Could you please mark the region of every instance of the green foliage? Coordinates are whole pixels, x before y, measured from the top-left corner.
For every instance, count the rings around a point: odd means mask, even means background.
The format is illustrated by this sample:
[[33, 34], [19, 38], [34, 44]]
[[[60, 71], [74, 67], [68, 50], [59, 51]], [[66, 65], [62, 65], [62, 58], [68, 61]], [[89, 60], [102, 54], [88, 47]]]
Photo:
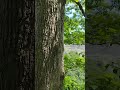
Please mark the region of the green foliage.
[[[80, 11], [79, 8], [74, 2], [78, 2], [80, 0], [67, 0], [67, 5], [66, 3], [64, 22], [65, 20], [64, 25], [64, 43], [67, 44], [85, 44], [85, 20]], [[71, 52], [67, 54], [65, 54], [64, 58], [65, 68], [64, 66], [65, 70], [65, 74], [64, 85], [64, 90], [85, 90], [85, 59], [84, 55], [81, 55], [84, 53], [79, 54], [76, 52]], [[81, 1], [82, 5], [84, 4], [84, 0]]]
[[79, 3], [85, 4], [85, 0], [67, 0], [67, 4], [70, 3], [77, 2], [81, 2]]
[[[84, 3], [85, 1], [83, 0], [67, 0], [66, 8], [65, 9], [64, 26], [64, 43], [67, 44], [85, 44], [85, 20], [81, 12], [80, 12], [79, 8], [74, 2], [82, 1], [81, 2], [81, 3], [84, 7]], [[65, 54], [64, 59], [65, 73], [64, 86], [64, 90], [85, 90], [85, 60], [84, 53], [80, 53], [80, 54], [76, 52], [69, 52], [71, 53]]]
[[85, 31], [84, 33], [85, 25], [85, 20], [77, 5], [73, 3], [70, 3], [70, 0], [69, 3], [66, 4], [64, 22], [64, 43], [67, 44], [85, 44]]
[[88, 19], [86, 19], [86, 41], [87, 43], [96, 44], [102, 44], [107, 43], [120, 44], [120, 38], [119, 40], [120, 36], [120, 14], [118, 14], [120, 6], [120, 2], [116, 4], [116, 0], [113, 0], [113, 2], [109, 1], [109, 2], [105, 0], [98, 0], [100, 1], [96, 0], [97, 1], [93, 0], [88, 0], [90, 1], [86, 1], [86, 12]]
[[87, 70], [86, 75], [86, 90], [119, 90], [120, 88], [120, 80], [119, 76], [120, 68], [118, 64], [112, 64], [115, 62], [110, 62], [106, 64], [101, 63], [101, 66], [99, 61], [99, 66], [98, 63], [93, 60], [89, 60], [89, 61], [86, 62], [90, 62], [86, 64], [87, 68], [86, 66], [86, 72]]
[[80, 53], [80, 54], [76, 52], [71, 52], [67, 54], [66, 53], [64, 57], [65, 69], [65, 73], [64, 86], [64, 90], [85, 90], [85, 71], [84, 73], [85, 69], [85, 58], [83, 53]]

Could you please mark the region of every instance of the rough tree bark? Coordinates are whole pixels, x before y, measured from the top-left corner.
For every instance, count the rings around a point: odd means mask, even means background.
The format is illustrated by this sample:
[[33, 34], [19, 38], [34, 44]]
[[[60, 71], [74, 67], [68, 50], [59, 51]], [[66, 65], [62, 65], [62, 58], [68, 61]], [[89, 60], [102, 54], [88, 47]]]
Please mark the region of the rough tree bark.
[[39, 90], [62, 90], [62, 84], [64, 76], [63, 58], [63, 52], [64, 48], [63, 43], [63, 20], [64, 14], [65, 0], [36, 0], [36, 27], [35, 25], [36, 29], [35, 35], [36, 37], [35, 54], [36, 59], [35, 62], [35, 70], [36, 84], [35, 82], [36, 88], [34, 89]]
[[34, 10], [35, 12], [34, 6], [35, 8], [34, 1], [35, 0], [2, 0], [4, 1], [0, 1], [0, 90], [34, 90], [34, 74], [35, 69], [34, 55], [35, 42], [34, 41], [34, 25], [35, 17]]
[[19, 77], [18, 86], [21, 86], [16, 90], [20, 89], [21, 90], [34, 90], [35, 88], [35, 83], [34, 85], [35, 77], [35, 50], [34, 52], [35, 48], [35, 0], [19, 0], [18, 5], [19, 6], [18, 9], [19, 10], [18, 13], [18, 19], [19, 17], [18, 23], [19, 27], [18, 25], [18, 40], [17, 44], [18, 52], [18, 60], [19, 64], [18, 64], [20, 69], [19, 70], [19, 74], [18, 72]]

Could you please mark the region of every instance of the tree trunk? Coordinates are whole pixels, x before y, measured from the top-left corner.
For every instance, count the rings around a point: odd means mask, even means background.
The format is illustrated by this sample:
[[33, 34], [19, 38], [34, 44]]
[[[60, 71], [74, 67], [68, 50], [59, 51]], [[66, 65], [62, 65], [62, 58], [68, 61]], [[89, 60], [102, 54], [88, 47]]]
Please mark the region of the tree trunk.
[[15, 2], [11, 2], [7, 0], [3, 0], [5, 1], [0, 1], [0, 90], [12, 90], [15, 86], [16, 80], [15, 76], [16, 78], [16, 66], [17, 68], [15, 57], [16, 59], [16, 50], [15, 46], [16, 40], [15, 36], [16, 34], [16, 19], [17, 19], [15, 14], [16, 12], [16, 4], [15, 6], [16, 0]]
[[63, 21], [64, 14], [65, 0], [36, 0], [36, 30], [35, 35], [36, 33], [35, 55], [36, 59], [35, 60], [35, 68], [36, 86], [36, 90], [62, 90], [62, 85], [64, 77], [64, 73], [63, 58], [63, 51], [64, 47], [63, 40], [63, 25], [64, 19]]
[[34, 64], [34, 42], [34, 21], [35, 17], [34, 10], [34, 0], [2, 0], [4, 1], [0, 1], [0, 90], [34, 90], [34, 75], [35, 71]]
[[35, 88], [34, 82], [35, 80], [35, 50], [34, 52], [35, 48], [35, 1], [33, 0], [21, 0], [17, 3], [19, 4], [18, 10], [19, 10], [18, 14], [19, 22], [19, 27], [18, 31], [19, 33], [18, 37], [19, 36], [17, 45], [18, 49], [18, 60], [19, 64], [18, 64], [20, 69], [19, 70], [19, 74], [18, 72], [19, 77], [18, 86], [21, 86], [16, 90], [20, 89], [21, 90], [34, 90]]

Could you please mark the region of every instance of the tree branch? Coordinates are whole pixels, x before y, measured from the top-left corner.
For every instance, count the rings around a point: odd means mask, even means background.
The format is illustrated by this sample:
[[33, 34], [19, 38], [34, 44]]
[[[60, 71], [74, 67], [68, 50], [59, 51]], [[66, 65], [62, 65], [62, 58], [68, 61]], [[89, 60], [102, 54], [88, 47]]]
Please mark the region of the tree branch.
[[84, 17], [86, 17], [85, 12], [83, 9], [83, 8], [80, 2], [75, 2], [79, 7], [79, 8], [82, 13]]

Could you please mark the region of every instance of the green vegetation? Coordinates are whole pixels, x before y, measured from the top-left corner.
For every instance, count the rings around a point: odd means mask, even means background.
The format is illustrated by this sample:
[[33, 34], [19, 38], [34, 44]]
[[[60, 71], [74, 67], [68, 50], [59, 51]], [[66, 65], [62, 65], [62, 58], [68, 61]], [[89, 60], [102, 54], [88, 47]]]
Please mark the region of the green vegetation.
[[[79, 7], [74, 3], [75, 2], [73, 1], [78, 2], [78, 0], [67, 0], [65, 11], [65, 15], [64, 20], [65, 20], [64, 25], [64, 43], [67, 44], [75, 44], [79, 45], [81, 44], [85, 44], [85, 19], [82, 14], [80, 10], [79, 11]], [[64, 86], [64, 90], [85, 90], [85, 57], [84, 53], [70, 52], [64, 55], [65, 73]], [[81, 3], [84, 7], [84, 0], [81, 0]]]
[[[120, 2], [116, 0], [89, 0], [87, 1], [86, 2], [86, 11], [87, 15], [86, 24], [86, 43], [97, 44], [120, 44], [120, 14], [118, 14], [120, 7]], [[86, 61], [86, 70], [87, 68], [86, 77], [86, 90], [120, 90], [120, 68], [119, 64], [120, 62], [116, 64], [115, 63], [116, 60], [113, 60], [111, 63], [109, 60], [109, 56], [108, 59], [102, 59], [105, 61], [107, 61], [107, 64], [102, 63], [101, 64], [96, 62], [100, 60], [92, 60], [91, 61], [88, 57]], [[102, 60], [101, 59], [100, 62], [102, 62]]]
[[65, 54], [64, 59], [65, 63], [64, 61], [65, 65], [65, 73], [64, 86], [64, 90], [85, 90], [85, 60], [84, 53], [80, 53], [80, 54], [76, 52], [70, 52], [67, 54]]
[[107, 43], [114, 44], [120, 44], [120, 38], [119, 40], [120, 36], [120, 14], [118, 13], [119, 11], [120, 6], [120, 2], [116, 0], [106, 0], [108, 1], [104, 0], [90, 0], [86, 1], [86, 11], [87, 15], [86, 24], [86, 41], [87, 43], [96, 44], [103, 44]]
[[[67, 2], [65, 10], [65, 14], [64, 21], [65, 19], [64, 26], [64, 43], [67, 44], [75, 44], [79, 45], [81, 44], [85, 44], [85, 20], [81, 12], [80, 12], [79, 8], [74, 2], [74, 0], [68, 0], [67, 1]], [[85, 57], [84, 53], [70, 52], [64, 55], [65, 73], [64, 86], [64, 90], [85, 90]], [[81, 3], [84, 7], [84, 0], [82, 0], [82, 3]], [[75, 0], [76, 1], [78, 0]]]
[[120, 67], [117, 61], [116, 63], [114, 62], [109, 62], [106, 64], [102, 63], [102, 61], [98, 62], [96, 62], [93, 60], [88, 59], [90, 60], [88, 61], [86, 61], [86, 72], [87, 70], [86, 77], [86, 90], [120, 90], [120, 75], [119, 77], [120, 73]]
[[[64, 31], [65, 29], [64, 36], [64, 40], [65, 44], [85, 44], [85, 33], [86, 33], [86, 43], [97, 44], [104, 44], [108, 43], [113, 44], [120, 44], [120, 18], [119, 10], [120, 8], [120, 2], [116, 0], [112, 0], [112, 2], [109, 2], [105, 0], [90, 0], [86, 1], [86, 27], [85, 26], [85, 19], [79, 9], [79, 7], [73, 2], [80, 2], [84, 9], [84, 5], [85, 1], [83, 0], [67, 0], [66, 8], [65, 12], [65, 16]], [[120, 90], [120, 65], [116, 64], [115, 61], [111, 62], [108, 61], [107, 64], [102, 63], [102, 60], [98, 63], [99, 60], [90, 60], [88, 57], [86, 63], [86, 71], [85, 68], [85, 57], [82, 57], [81, 54], [75, 53], [76, 52], [71, 52], [67, 54], [66, 53], [64, 57], [65, 67], [65, 75], [64, 86], [65, 90], [85, 90], [85, 82], [86, 84], [86, 90]], [[85, 70], [86, 72], [86, 79], [85, 76]], [[85, 32], [85, 28], [86, 28], [86, 32]]]
[[[65, 17], [64, 21], [65, 19], [64, 26], [64, 43], [67, 44], [85, 44], [85, 30], [84, 32], [85, 28], [85, 19], [80, 11], [78, 6], [74, 3], [68, 0], [66, 6], [65, 11], [65, 15], [64, 19]], [[84, 7], [84, 0], [82, 0], [82, 3], [81, 3]]]

